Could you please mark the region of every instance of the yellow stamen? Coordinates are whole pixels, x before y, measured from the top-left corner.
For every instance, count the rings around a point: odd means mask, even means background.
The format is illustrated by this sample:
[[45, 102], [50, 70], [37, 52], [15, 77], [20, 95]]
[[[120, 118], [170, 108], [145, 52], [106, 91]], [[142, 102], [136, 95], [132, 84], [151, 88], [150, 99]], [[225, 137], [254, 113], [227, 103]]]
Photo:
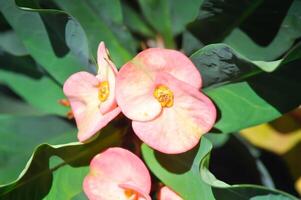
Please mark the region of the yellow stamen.
[[162, 107], [169, 107], [173, 106], [174, 98], [173, 92], [166, 86], [164, 85], [158, 85], [155, 89], [153, 94], [155, 98], [159, 101]]
[[131, 189], [125, 189], [124, 192], [127, 198], [127, 199], [134, 200], [138, 200], [139, 194], [138, 196], [137, 192]]
[[110, 92], [109, 84], [108, 81], [104, 81], [100, 82], [98, 86], [99, 90], [98, 95], [99, 100], [102, 102], [106, 101], [109, 96]]

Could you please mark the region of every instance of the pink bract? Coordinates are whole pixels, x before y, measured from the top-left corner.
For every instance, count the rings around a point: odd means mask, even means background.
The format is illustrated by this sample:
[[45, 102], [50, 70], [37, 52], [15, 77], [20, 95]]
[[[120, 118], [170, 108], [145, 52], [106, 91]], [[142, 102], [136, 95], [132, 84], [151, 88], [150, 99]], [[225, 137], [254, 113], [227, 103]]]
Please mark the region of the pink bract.
[[[67, 79], [64, 85], [63, 89], [66, 96], [70, 102], [73, 114], [75, 118], [78, 129], [78, 137], [79, 141], [85, 141], [95, 135], [99, 130], [105, 126], [120, 113], [120, 109], [117, 105], [115, 98], [115, 81], [117, 70], [115, 66], [108, 56], [107, 50], [104, 43], [100, 42], [98, 50], [98, 73], [96, 76], [87, 72], [79, 72], [72, 75]], [[101, 83], [107, 83], [109, 90], [109, 92], [104, 101], [101, 101], [99, 96], [100, 88]]]
[[[216, 118], [216, 110], [212, 101], [198, 90], [201, 85], [201, 78], [197, 69], [185, 55], [176, 51], [156, 48], [143, 51], [132, 60], [124, 65], [119, 72], [116, 81], [116, 99], [123, 113], [129, 118], [133, 120], [132, 123], [133, 129], [137, 136], [144, 142], [153, 148], [161, 152], [171, 154], [182, 153], [191, 149], [198, 143], [202, 135], [209, 131], [212, 127]], [[155, 94], [162, 94], [157, 98]]]
[[154, 89], [149, 87], [154, 81], [158, 73], [166, 72], [178, 79], [185, 82], [198, 89], [201, 87], [202, 81], [200, 74], [192, 62], [183, 53], [173, 50], [155, 48], [151, 48], [141, 52], [132, 60], [123, 66], [117, 78], [116, 92], [116, 96], [119, 106], [121, 107], [124, 114], [132, 120], [147, 121], [157, 116], [161, 112], [160, 106], [156, 100], [155, 102], [152, 94]]
[[90, 200], [128, 200], [132, 199], [147, 200], [151, 200], [149, 195], [151, 187], [151, 180], [149, 172], [144, 164], [136, 155], [125, 149], [114, 147], [115, 148], [110, 148], [99, 154], [95, 156], [92, 160], [90, 164], [90, 173], [86, 176], [84, 180], [83, 187], [85, 193]]
[[159, 194], [158, 200], [183, 200], [180, 196], [169, 188], [170, 187], [165, 186], [161, 188]]

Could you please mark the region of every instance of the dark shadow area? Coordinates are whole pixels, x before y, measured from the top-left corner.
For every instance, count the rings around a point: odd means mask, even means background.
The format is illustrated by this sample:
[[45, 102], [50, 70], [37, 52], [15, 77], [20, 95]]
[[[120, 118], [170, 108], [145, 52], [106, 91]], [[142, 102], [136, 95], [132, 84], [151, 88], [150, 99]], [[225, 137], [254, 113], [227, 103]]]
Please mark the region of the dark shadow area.
[[301, 87], [301, 83], [300, 79], [301, 73], [301, 60], [297, 60], [289, 63], [283, 66], [279, 69], [272, 73], [261, 73], [246, 80], [252, 88], [258, 95], [275, 108], [281, 113], [285, 113], [299, 106], [301, 101], [301, 96], [299, 92]]
[[295, 146], [283, 155], [284, 160], [288, 163], [290, 170], [291, 174], [293, 175], [294, 179], [300, 178], [301, 176], [301, 161], [300, 157], [301, 153], [301, 141], [299, 141]]
[[[258, 166], [254, 157], [243, 143], [235, 137], [231, 136], [229, 140], [222, 146], [217, 148], [214, 148], [211, 153], [210, 166], [210, 170], [216, 177], [216, 178], [225, 182], [232, 185], [235, 184], [252, 184], [263, 185], [261, 172], [258, 170]], [[262, 162], [269, 173], [276, 188], [284, 191], [296, 196], [299, 196], [294, 187], [294, 181], [284, 160], [280, 157], [272, 153], [265, 150], [259, 149], [260, 155], [258, 159]], [[230, 189], [221, 189], [215, 188], [213, 189], [214, 193], [218, 198], [224, 195], [231, 197], [234, 199], [239, 199], [240, 196], [243, 200], [246, 197], [241, 197], [241, 193], [250, 195], [249, 197], [253, 196], [258, 195], [258, 191], [254, 190], [252, 194], [252, 188], [245, 188], [249, 192], [242, 192], [243, 188], [232, 188]], [[262, 191], [262, 195], [266, 192]], [[217, 199], [223, 199], [222, 197]]]
[[294, 180], [287, 165], [283, 159], [275, 154], [271, 152], [262, 149], [260, 150], [261, 152], [260, 159], [263, 163], [267, 169], [273, 180], [274, 184], [276, 188], [289, 193], [295, 196], [299, 196], [294, 187]]
[[19, 96], [8, 87], [4, 85], [3, 86], [0, 82], [0, 96], [8, 96], [15, 99], [20, 100], [21, 100], [23, 99]]
[[231, 135], [227, 142], [222, 146], [218, 148], [214, 148], [211, 153], [210, 161], [210, 165], [209, 169], [218, 179], [224, 181], [229, 184], [242, 184], [246, 183], [253, 184], [262, 184], [260, 178], [260, 174], [257, 169], [256, 164], [254, 158], [250, 153], [246, 147], [237, 139]]
[[69, 49], [65, 41], [65, 27], [68, 20], [68, 16], [63, 14], [54, 14], [40, 13], [42, 19], [44, 23], [52, 46], [57, 57], [64, 57], [69, 51]]
[[283, 115], [283, 116], [268, 123], [272, 126], [273, 130], [274, 129], [278, 132], [276, 133], [285, 134], [289, 134], [299, 129], [300, 129], [300, 123], [299, 125], [297, 119], [294, 118], [289, 115]]
[[262, 46], [266, 46], [270, 44], [278, 32], [283, 21], [293, 1], [294, 0], [263, 0], [261, 5], [258, 6], [254, 12], [250, 15], [248, 17], [239, 27], [254, 41], [258, 44]]
[[35, 79], [38, 79], [42, 77], [43, 76], [43, 72], [37, 67], [36, 63], [32, 57], [28, 56], [16, 56], [9, 54], [5, 52], [1, 52], [0, 55], [0, 69], [3, 70], [9, 71], [13, 73], [17, 73], [25, 75]]
[[0, 11], [0, 29], [1, 33], [3, 31], [11, 30], [11, 26], [7, 23], [2, 13]]
[[[191, 150], [184, 153], [178, 154], [166, 154], [155, 151], [155, 156], [156, 158], [163, 167], [167, 170], [173, 173], [181, 174], [186, 172], [190, 170], [196, 155], [200, 146], [200, 142], [196, 147]], [[172, 163], [173, 165], [170, 164]]]
[[[269, 44], [273, 39], [277, 33], [286, 14], [292, 2], [292, 0], [283, 1], [279, 0], [246, 1], [236, 0], [205, 0], [201, 8], [201, 11], [196, 21], [195, 21], [188, 26], [189, 31], [190, 31], [205, 44], [221, 42], [232, 30], [238, 26], [250, 36], [254, 41], [263, 46]], [[207, 27], [205, 28], [199, 28], [201, 27]]]
[[[69, 49], [65, 41], [65, 27], [68, 20], [68, 16], [66, 14], [60, 13], [38, 12], [39, 13], [47, 31], [47, 33], [53, 49], [57, 57], [64, 57], [69, 51]], [[60, 10], [60, 9], [53, 1], [49, 0], [45, 0], [35, 1], [31, 0], [27, 1], [21, 0], [16, 0], [16, 4], [21, 7], [29, 8], [34, 9], [49, 9]]]

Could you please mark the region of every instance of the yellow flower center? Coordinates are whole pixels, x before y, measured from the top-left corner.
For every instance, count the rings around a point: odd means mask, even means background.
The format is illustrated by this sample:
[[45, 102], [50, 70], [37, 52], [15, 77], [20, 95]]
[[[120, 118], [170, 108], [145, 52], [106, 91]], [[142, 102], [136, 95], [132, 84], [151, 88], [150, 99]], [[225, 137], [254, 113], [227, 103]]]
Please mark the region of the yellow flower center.
[[103, 81], [99, 83], [98, 88], [99, 88], [98, 95], [99, 100], [102, 102], [106, 101], [109, 96], [110, 92], [109, 84], [108, 81]]
[[173, 106], [174, 101], [174, 97], [173, 93], [167, 86], [163, 85], [158, 85], [155, 89], [153, 94], [155, 98], [159, 101], [162, 107], [169, 107]]
[[124, 192], [127, 198], [127, 199], [132, 200], [138, 200], [139, 198], [138, 199], [139, 196], [136, 191], [135, 191], [131, 189], [126, 189]]

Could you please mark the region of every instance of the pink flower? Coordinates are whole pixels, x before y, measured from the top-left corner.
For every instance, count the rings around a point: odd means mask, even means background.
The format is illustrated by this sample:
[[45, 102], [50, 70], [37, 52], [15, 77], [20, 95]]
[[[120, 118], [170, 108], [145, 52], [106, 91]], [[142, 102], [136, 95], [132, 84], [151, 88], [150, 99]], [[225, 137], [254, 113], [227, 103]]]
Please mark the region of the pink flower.
[[132, 119], [132, 127], [137, 136], [144, 142], [153, 148], [164, 153], [172, 154], [185, 152], [194, 147], [199, 141], [202, 135], [211, 129], [216, 119], [216, 110], [211, 100], [199, 91], [202, 82], [200, 74], [192, 62], [183, 54], [177, 51], [155, 48], [151, 48], [139, 53], [135, 58], [124, 65], [119, 72], [116, 81], [116, 99], [122, 111], [128, 118]]
[[84, 180], [83, 187], [85, 193], [90, 200], [151, 200], [149, 195], [151, 187], [151, 180], [150, 175], [146, 167], [142, 161], [134, 154], [127, 150], [120, 148], [114, 147], [116, 148], [110, 148], [103, 152], [95, 156], [92, 160], [90, 166], [90, 173], [86, 176]]
[[97, 60], [99, 69], [96, 76], [87, 72], [79, 72], [72, 75], [65, 82], [63, 90], [70, 103], [76, 122], [78, 129], [78, 137], [79, 141], [84, 141], [90, 138], [102, 128], [105, 126], [120, 113], [120, 108], [117, 106], [115, 98], [115, 78], [117, 73], [117, 69], [109, 57], [105, 44], [101, 42], [98, 48], [98, 56]]
[[161, 188], [159, 194], [158, 200], [183, 200], [179, 195], [166, 186], [165, 186]]

